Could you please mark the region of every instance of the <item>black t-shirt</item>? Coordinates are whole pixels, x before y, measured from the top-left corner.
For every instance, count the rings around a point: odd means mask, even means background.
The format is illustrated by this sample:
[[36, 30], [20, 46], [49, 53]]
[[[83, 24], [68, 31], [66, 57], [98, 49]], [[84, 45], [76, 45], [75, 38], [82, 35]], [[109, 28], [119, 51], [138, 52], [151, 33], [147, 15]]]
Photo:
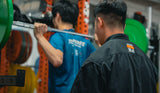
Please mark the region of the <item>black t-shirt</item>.
[[85, 61], [80, 70], [72, 87], [71, 93], [157, 93], [156, 90], [157, 74], [157, 70], [151, 61], [142, 50], [138, 48], [135, 44], [131, 43], [126, 35], [122, 34], [117, 34], [112, 36], [107, 39], [105, 44], [98, 49]]

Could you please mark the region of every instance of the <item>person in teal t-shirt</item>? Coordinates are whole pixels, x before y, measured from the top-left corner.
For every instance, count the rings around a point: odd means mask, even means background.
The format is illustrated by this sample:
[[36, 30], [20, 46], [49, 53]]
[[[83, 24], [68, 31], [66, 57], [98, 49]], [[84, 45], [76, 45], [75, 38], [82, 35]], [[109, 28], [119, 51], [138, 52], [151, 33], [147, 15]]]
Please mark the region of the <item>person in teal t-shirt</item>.
[[[49, 43], [44, 37], [43, 35], [46, 31], [47, 33], [47, 27], [45, 24], [35, 23], [35, 28], [34, 33], [39, 43], [42, 47], [49, 61], [49, 93], [70, 93], [73, 83], [83, 62], [89, 57], [91, 53], [95, 51], [95, 49], [94, 47], [89, 40], [84, 37], [73, 35], [65, 33], [56, 33], [50, 37]], [[52, 9], [53, 21], [55, 28], [62, 30], [71, 32], [75, 32], [75, 30], [73, 29], [77, 21], [78, 13], [78, 6], [75, 4], [70, 3], [69, 1], [62, 0], [60, 1], [55, 3]]]

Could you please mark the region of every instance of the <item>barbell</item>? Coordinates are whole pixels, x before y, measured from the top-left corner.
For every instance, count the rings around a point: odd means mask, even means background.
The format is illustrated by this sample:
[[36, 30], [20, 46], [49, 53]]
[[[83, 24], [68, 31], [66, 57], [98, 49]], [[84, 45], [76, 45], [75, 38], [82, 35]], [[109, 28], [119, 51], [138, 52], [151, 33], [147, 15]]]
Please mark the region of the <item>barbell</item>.
[[[27, 31], [34, 30], [34, 25], [32, 24], [21, 22], [17, 21], [13, 21], [13, 7], [12, 0], [0, 0], [0, 12], [1, 10], [0, 15], [0, 32], [1, 30], [0, 39], [0, 48], [1, 50], [6, 43], [10, 35], [11, 31], [11, 30], [22, 31], [29, 32]], [[48, 31], [54, 32], [65, 33], [69, 33], [67, 34], [82, 36], [87, 38], [94, 39], [94, 36], [82, 34], [73, 32], [65, 31], [60, 30], [49, 27], [48, 26]]]
[[[18, 21], [13, 21], [12, 30], [23, 31], [27, 31], [28, 33], [29, 30], [33, 30], [35, 28], [33, 24], [26, 23]], [[73, 32], [65, 31], [57, 29], [56, 29], [49, 27], [48, 26], [48, 31], [55, 32], [64, 33], [68, 33], [68, 34], [81, 36], [92, 39], [94, 39], [94, 37], [90, 35], [87, 35]]]

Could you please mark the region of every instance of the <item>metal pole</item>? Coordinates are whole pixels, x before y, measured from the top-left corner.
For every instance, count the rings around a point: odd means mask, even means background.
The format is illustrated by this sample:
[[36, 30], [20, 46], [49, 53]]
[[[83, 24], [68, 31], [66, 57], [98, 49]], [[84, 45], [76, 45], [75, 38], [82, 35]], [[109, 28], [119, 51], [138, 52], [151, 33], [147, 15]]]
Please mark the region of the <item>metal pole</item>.
[[[148, 23], [146, 31], [147, 33], [146, 34], [149, 40], [150, 38], [151, 31], [152, 21], [152, 7], [150, 5], [148, 8]], [[150, 58], [150, 56], [151, 50], [148, 50], [147, 56]], [[150, 48], [149, 45], [150, 47], [150, 43], [149, 41], [148, 48]]]
[[152, 24], [152, 7], [150, 5], [148, 8], [148, 24], [147, 35], [148, 39], [150, 39], [150, 35]]
[[[29, 31], [33, 31], [34, 27], [34, 25], [33, 24], [23, 23], [25, 22], [14, 21], [12, 26], [12, 30], [23, 31], [28, 32]], [[81, 36], [86, 37], [92, 39], [94, 39], [94, 36], [82, 34], [78, 33], [65, 31], [57, 29], [56, 29], [49, 27], [48, 26], [48, 31], [55, 32], [64, 33], [68, 33], [69, 34]]]
[[159, 22], [158, 34], [158, 38], [159, 42], [157, 43], [159, 43], [159, 47], [158, 52], [159, 50], [158, 55], [158, 64], [159, 66], [158, 65], [159, 70], [158, 73], [159, 71], [158, 76], [158, 85], [159, 83], [158, 91], [159, 89], [158, 93], [160, 93], [160, 24]]

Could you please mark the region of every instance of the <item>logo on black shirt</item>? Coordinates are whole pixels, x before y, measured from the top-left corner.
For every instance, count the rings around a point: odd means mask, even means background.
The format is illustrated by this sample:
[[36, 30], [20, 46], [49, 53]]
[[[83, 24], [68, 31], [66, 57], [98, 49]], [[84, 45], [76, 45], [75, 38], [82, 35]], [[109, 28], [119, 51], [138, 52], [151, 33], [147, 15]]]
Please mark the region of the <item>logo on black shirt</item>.
[[127, 42], [126, 47], [127, 47], [129, 52], [135, 53], [135, 50], [133, 49], [135, 49], [133, 45], [132, 44], [128, 44]]

